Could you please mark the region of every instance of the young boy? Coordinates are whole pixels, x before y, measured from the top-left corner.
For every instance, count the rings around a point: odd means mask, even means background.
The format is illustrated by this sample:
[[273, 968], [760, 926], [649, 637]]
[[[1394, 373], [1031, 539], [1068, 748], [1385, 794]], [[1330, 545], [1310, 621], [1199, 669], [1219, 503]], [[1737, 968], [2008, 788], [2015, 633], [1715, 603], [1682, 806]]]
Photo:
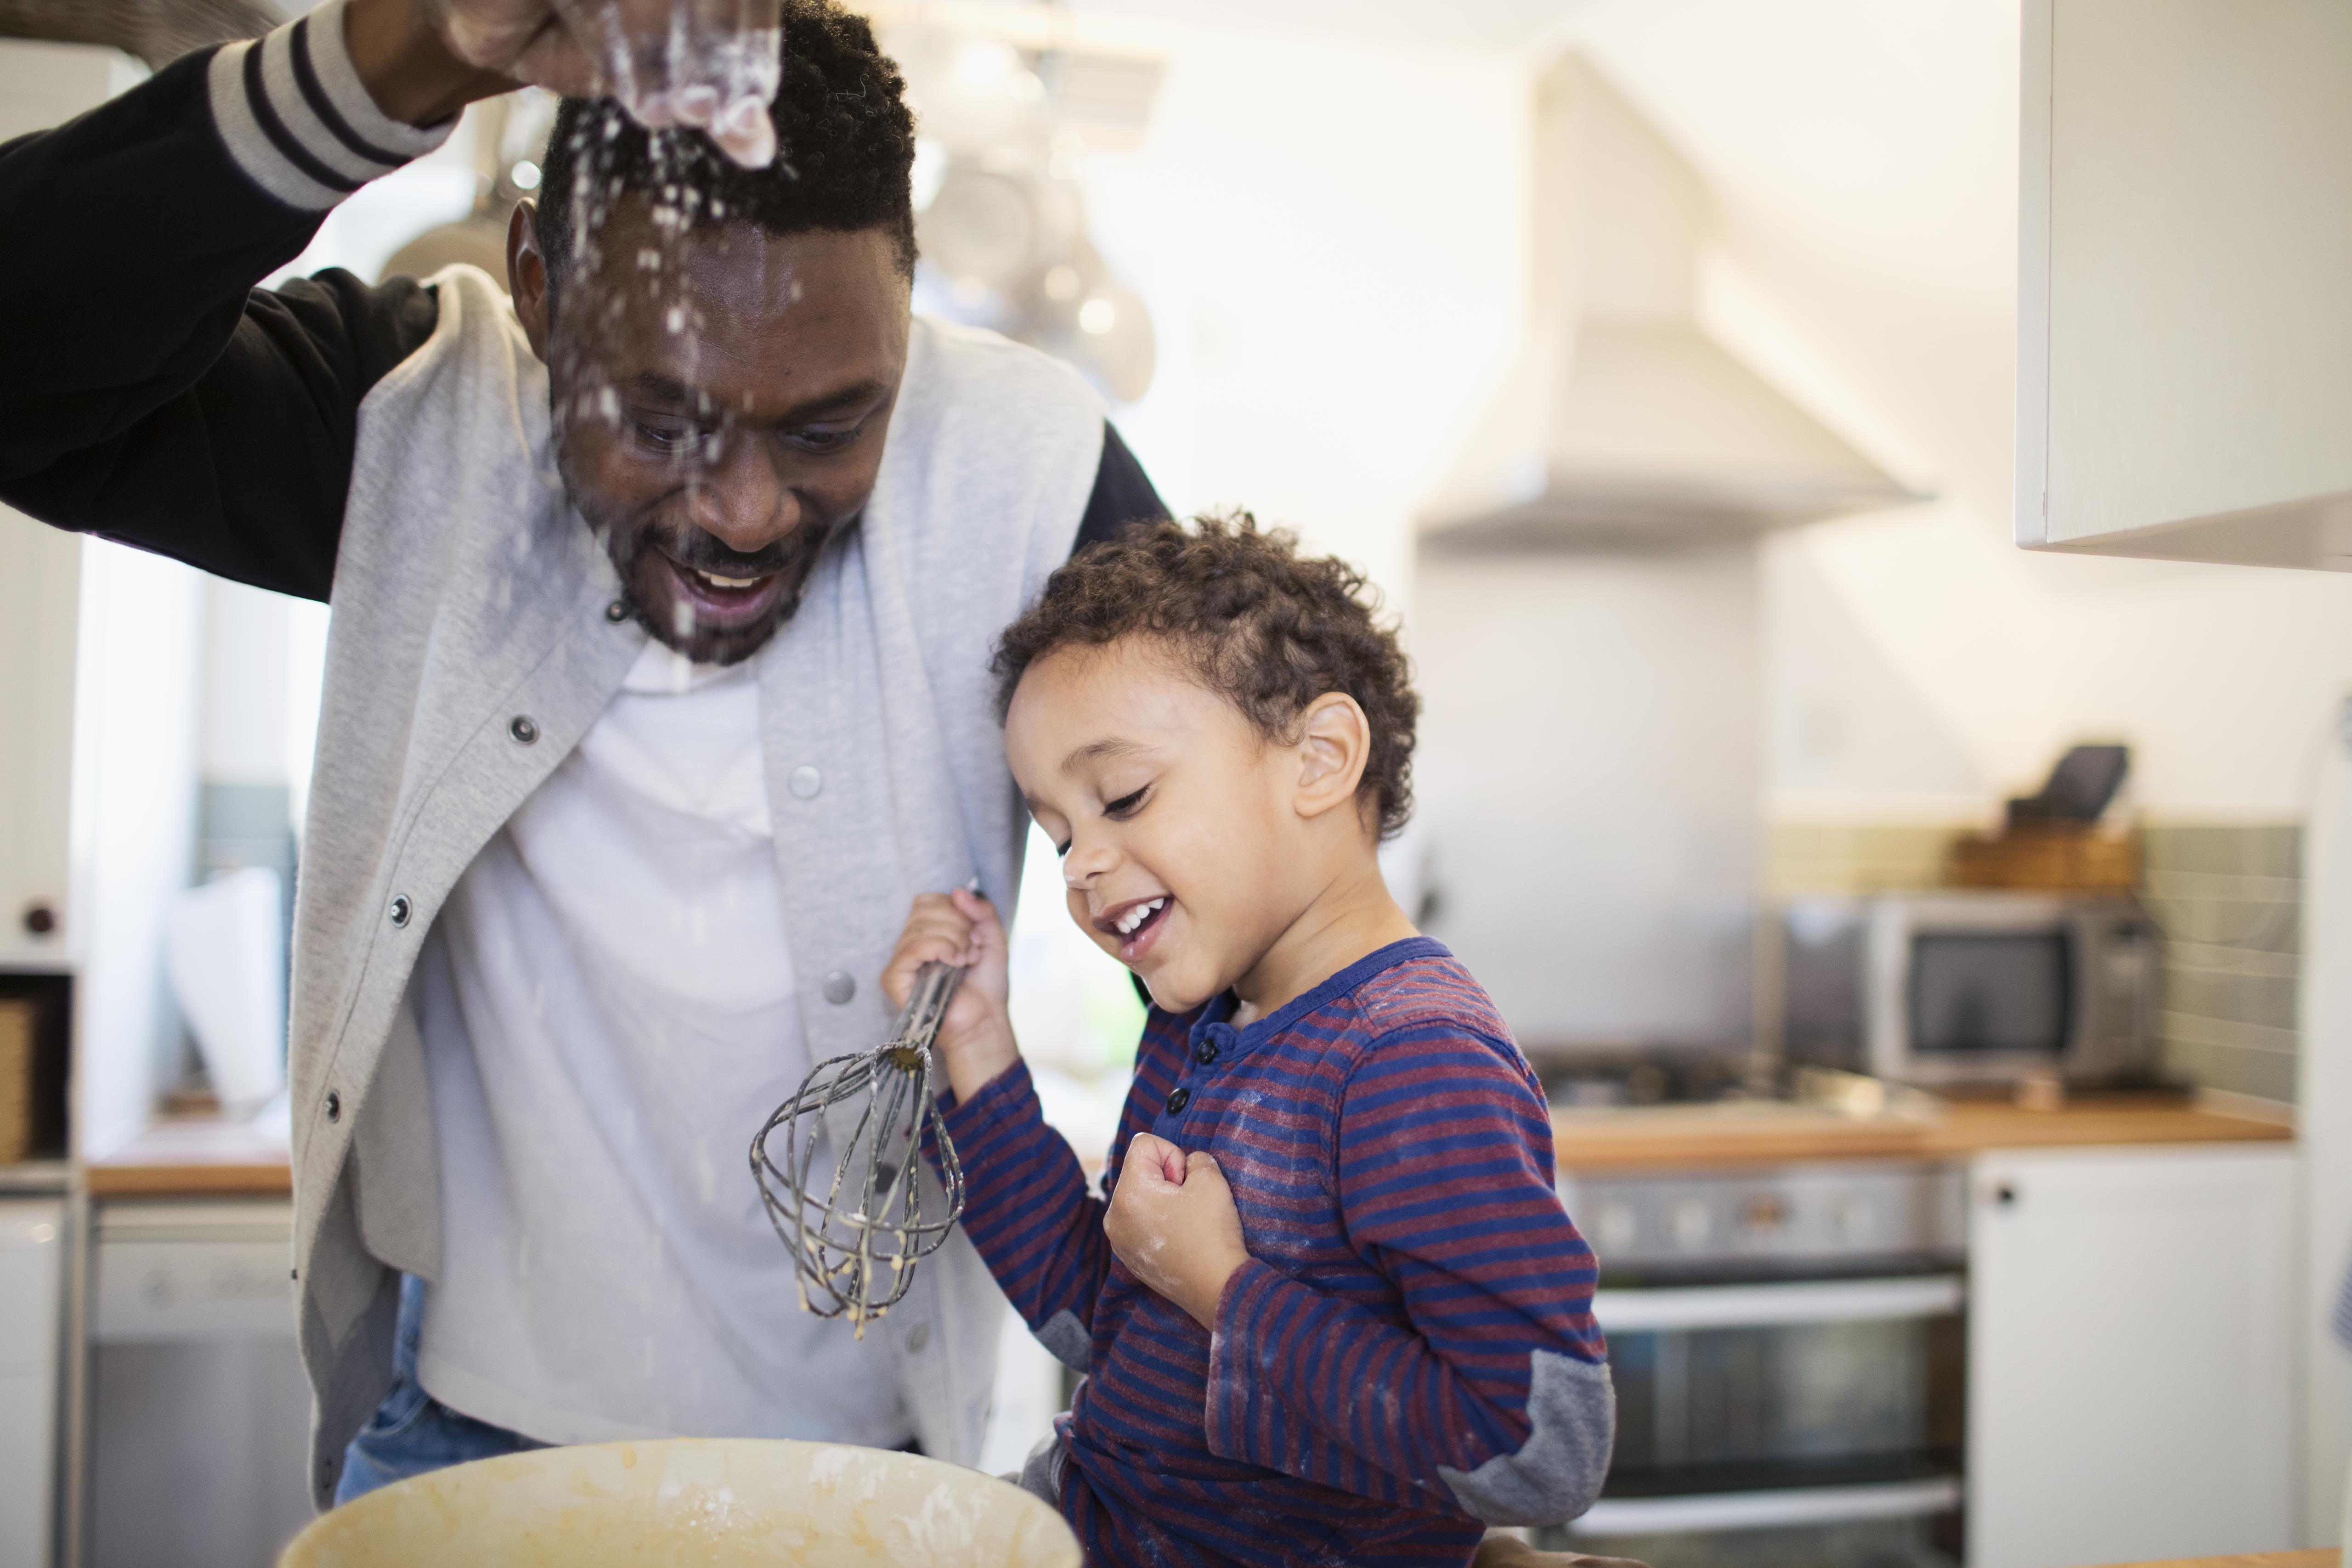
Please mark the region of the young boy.
[[1375, 850], [1406, 818], [1416, 700], [1394, 635], [1373, 621], [1360, 576], [1243, 518], [1159, 525], [1083, 552], [1053, 576], [1039, 604], [1005, 632], [998, 656], [1009, 760], [1032, 811], [1061, 852], [1071, 916], [1141, 979], [1153, 1000], [1100, 1201], [1065, 1141], [1046, 1126], [1006, 1019], [1005, 935], [989, 904], [965, 893], [919, 898], [884, 981], [902, 999], [918, 965], [935, 957], [971, 966], [938, 1041], [950, 1091], [943, 1113], [968, 1174], [964, 1228], [1034, 1333], [1087, 1380], [1022, 1481], [1057, 1503], [1096, 1564], [1465, 1564], [1487, 1525], [1564, 1521], [1590, 1505], [1606, 1469], [1614, 1416], [1602, 1343], [1590, 1312], [1595, 1264], [1557, 1198], [1544, 1095], [1486, 994], [1440, 943], [1420, 936], [1383, 886]]

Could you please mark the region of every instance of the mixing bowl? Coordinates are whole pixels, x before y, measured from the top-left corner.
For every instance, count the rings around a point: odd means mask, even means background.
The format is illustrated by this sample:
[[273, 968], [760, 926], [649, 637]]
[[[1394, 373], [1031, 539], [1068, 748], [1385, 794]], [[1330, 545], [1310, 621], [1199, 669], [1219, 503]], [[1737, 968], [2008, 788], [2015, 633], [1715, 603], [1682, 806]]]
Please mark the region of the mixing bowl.
[[799, 1441], [677, 1439], [549, 1448], [483, 1460], [425, 1474], [375, 1491], [315, 1520], [283, 1552], [278, 1568], [413, 1568], [421, 1564], [466, 1564], [469, 1568], [1080, 1568], [1080, 1548], [1054, 1509], [1014, 1486], [970, 1469], [904, 1453]]

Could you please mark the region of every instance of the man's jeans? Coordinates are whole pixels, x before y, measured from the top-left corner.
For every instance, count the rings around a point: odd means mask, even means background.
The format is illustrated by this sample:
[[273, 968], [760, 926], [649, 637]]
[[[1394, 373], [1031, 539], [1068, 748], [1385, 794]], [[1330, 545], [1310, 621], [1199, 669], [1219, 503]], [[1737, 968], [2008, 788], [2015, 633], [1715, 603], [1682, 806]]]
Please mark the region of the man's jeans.
[[403, 1277], [394, 1357], [396, 1382], [369, 1423], [349, 1444], [334, 1501], [337, 1506], [398, 1480], [455, 1464], [547, 1447], [537, 1441], [448, 1409], [425, 1393], [415, 1379], [424, 1281], [415, 1276]]

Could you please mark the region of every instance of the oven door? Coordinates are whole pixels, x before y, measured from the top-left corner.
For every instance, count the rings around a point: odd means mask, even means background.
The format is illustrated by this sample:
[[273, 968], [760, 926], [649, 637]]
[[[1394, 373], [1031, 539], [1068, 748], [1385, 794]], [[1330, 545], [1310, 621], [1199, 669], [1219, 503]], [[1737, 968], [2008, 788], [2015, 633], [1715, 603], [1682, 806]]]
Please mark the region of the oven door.
[[1618, 1429], [1612, 1470], [1601, 1500], [1552, 1542], [1580, 1552], [1639, 1559], [1659, 1568], [1936, 1565], [1958, 1561], [1963, 1414], [1963, 1278], [1957, 1270], [1600, 1291], [1594, 1311], [1607, 1336], [1618, 1401]]

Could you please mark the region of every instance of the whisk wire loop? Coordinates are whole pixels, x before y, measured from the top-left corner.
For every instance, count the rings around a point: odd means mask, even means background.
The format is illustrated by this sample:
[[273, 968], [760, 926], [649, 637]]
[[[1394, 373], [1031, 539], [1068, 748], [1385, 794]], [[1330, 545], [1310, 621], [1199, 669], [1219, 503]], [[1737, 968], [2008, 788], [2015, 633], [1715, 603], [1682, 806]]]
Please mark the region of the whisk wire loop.
[[[907, 1295], [919, 1260], [942, 1247], [964, 1209], [962, 1169], [935, 1103], [932, 1045], [963, 969], [937, 961], [923, 966], [888, 1039], [877, 1050], [832, 1058], [815, 1066], [793, 1094], [773, 1112], [752, 1140], [749, 1159], [772, 1227], [793, 1258], [802, 1308], [822, 1318], [848, 1317], [858, 1333]], [[810, 1181], [818, 1149], [831, 1141], [833, 1111], [856, 1103], [856, 1115], [821, 1196]], [[929, 1152], [940, 1176], [938, 1207], [927, 1197], [920, 1161]], [[768, 1141], [781, 1129], [784, 1136], [782, 1161], [772, 1155]]]

